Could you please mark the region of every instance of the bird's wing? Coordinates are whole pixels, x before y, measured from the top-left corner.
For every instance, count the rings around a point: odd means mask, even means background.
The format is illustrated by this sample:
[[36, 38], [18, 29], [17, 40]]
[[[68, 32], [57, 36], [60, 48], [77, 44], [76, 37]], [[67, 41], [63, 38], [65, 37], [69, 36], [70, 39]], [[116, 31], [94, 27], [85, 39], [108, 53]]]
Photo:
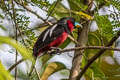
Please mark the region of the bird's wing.
[[62, 35], [62, 34], [64, 31], [64, 27], [63, 27], [59, 25], [56, 24], [46, 29], [39, 37], [34, 46], [33, 50], [34, 54], [38, 53], [40, 50], [44, 48], [48, 45], [50, 44], [48, 43], [50, 43], [54, 40], [61, 35]]

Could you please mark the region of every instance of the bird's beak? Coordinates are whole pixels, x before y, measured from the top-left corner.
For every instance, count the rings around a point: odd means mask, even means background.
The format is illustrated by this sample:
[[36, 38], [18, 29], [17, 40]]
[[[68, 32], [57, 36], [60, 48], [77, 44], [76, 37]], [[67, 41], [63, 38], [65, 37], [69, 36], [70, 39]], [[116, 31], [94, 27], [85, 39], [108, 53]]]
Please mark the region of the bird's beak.
[[76, 22], [75, 23], [75, 27], [78, 28], [83, 28], [83, 27], [80, 23]]

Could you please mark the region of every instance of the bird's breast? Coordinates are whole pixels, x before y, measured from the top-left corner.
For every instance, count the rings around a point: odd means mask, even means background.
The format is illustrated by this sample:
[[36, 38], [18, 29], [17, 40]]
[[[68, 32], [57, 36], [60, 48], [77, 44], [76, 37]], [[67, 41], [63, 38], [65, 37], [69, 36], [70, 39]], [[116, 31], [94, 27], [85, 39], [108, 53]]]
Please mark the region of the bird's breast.
[[63, 43], [67, 38], [68, 34], [65, 32], [63, 32], [61, 36], [57, 37], [54, 41], [49, 44], [50, 47], [56, 47]]

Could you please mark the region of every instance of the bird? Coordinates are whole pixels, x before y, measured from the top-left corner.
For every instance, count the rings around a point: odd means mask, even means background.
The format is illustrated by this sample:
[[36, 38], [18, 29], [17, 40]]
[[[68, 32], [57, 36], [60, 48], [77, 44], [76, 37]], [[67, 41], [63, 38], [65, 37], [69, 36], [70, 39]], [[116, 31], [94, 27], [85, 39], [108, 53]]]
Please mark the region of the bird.
[[[33, 47], [33, 56], [35, 57], [35, 61], [36, 63], [36, 60], [38, 56], [42, 56], [46, 52], [52, 49], [50, 48], [53, 47], [57, 47], [63, 43], [67, 38], [70, 33], [72, 32], [75, 27], [83, 27], [82, 25], [75, 21], [75, 19], [71, 17], [65, 17], [61, 18], [60, 20], [58, 20], [56, 24], [50, 26], [40, 34], [40, 35], [36, 41]], [[17, 67], [17, 64], [23, 62], [24, 60], [23, 58], [17, 62], [18, 63], [14, 65], [7, 70], [11, 71], [16, 65]], [[35, 65], [35, 62], [34, 64], [33, 62], [30, 70], [29, 77], [32, 73], [33, 69]]]
[[43, 55], [44, 53], [52, 49], [52, 47], [58, 47], [60, 45], [67, 39], [69, 33], [70, 34], [72, 32], [76, 25], [77, 27], [81, 25], [77, 22], [75, 22], [75, 19], [71, 17], [64, 17], [62, 18], [61, 19], [57, 21], [57, 23], [49, 27], [44, 31], [41, 33], [34, 45], [33, 50], [33, 55], [36, 57]]

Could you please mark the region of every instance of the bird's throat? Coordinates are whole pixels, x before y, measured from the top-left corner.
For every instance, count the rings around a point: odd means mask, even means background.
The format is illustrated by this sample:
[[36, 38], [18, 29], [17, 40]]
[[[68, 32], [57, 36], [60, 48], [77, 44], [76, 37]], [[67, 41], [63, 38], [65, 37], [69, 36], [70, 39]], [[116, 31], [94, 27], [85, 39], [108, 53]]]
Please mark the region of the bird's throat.
[[68, 27], [71, 33], [73, 31], [74, 27], [74, 26], [71, 20], [68, 20], [67, 23]]

